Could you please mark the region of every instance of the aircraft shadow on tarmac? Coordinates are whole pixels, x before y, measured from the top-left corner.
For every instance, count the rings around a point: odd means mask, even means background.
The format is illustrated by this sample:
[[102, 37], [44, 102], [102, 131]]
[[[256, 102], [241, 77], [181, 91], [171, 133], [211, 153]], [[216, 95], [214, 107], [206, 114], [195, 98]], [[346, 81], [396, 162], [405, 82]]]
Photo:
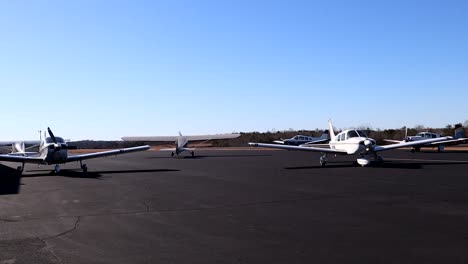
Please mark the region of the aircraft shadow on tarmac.
[[[255, 155], [249, 154], [230, 154], [228, 155], [197, 155], [193, 157], [189, 155], [185, 156], [180, 156], [178, 159], [199, 159], [214, 158], [242, 158], [261, 157], [269, 157], [273, 155], [265, 154], [253, 154]], [[165, 156], [161, 157], [150, 157], [147, 159], [177, 159], [173, 157], [169, 156]]]
[[[433, 162], [429, 161], [425, 162], [426, 161], [416, 162], [397, 162], [387, 161], [380, 164], [371, 164], [365, 167], [368, 168], [381, 168], [404, 169], [422, 169], [426, 166], [437, 165], [464, 165], [468, 164], [468, 163], [456, 162], [449, 162], [451, 161], [443, 162]], [[315, 169], [324, 169], [343, 168], [362, 167], [355, 162], [345, 162], [327, 163], [327, 165], [323, 167], [321, 165], [313, 166], [304, 166], [290, 167], [286, 167], [283, 169], [292, 170]]]
[[[137, 173], [160, 172], [175, 172], [181, 170], [171, 169], [153, 169], [131, 170], [118, 170], [96, 171], [89, 171], [85, 173], [83, 171], [74, 169], [65, 169], [60, 171], [60, 173], [56, 174], [51, 173], [51, 170], [27, 170], [28, 174], [22, 174], [22, 177], [32, 177], [55, 176], [63, 177], [78, 178], [92, 178], [97, 179], [101, 178], [105, 174], [128, 174]], [[29, 173], [33, 172], [35, 174], [29, 174]]]
[[20, 189], [21, 181], [20, 177], [18, 177], [16, 170], [10, 167], [0, 164], [0, 195], [14, 194], [18, 194]]

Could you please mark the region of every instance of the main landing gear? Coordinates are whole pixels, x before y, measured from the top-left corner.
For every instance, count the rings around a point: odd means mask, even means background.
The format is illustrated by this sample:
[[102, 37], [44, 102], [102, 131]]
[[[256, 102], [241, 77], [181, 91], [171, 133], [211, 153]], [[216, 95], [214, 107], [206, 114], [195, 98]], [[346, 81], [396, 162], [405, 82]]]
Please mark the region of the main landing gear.
[[323, 153], [320, 158], [320, 164], [323, 168], [326, 164], [327, 162], [327, 154], [325, 153]]
[[87, 165], [83, 163], [82, 162], [81, 160], [80, 162], [80, 166], [84, 173], [87, 173], [88, 169]]
[[192, 151], [191, 154], [192, 157], [194, 157], [194, 151]]
[[22, 166], [18, 166], [16, 171], [17, 173], [17, 175], [21, 176], [24, 170], [24, 168], [25, 164], [23, 162]]

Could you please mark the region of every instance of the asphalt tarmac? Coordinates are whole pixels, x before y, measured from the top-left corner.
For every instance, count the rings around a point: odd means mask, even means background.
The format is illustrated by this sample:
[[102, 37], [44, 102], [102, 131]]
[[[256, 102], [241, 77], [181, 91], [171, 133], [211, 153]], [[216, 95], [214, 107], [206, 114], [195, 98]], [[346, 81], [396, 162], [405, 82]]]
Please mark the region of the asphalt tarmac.
[[446, 153], [411, 153], [406, 150], [383, 152], [386, 162], [380, 167], [357, 167], [350, 157], [331, 158], [325, 168], [319, 167], [319, 154], [298, 152], [253, 150], [221, 151], [196, 151], [197, 158], [169, 158], [169, 153], [151, 151], [87, 161], [90, 172], [83, 174], [76, 163], [64, 165], [60, 176], [48, 175], [53, 166], [28, 165], [21, 179], [14, 177], [14, 169], [18, 164], [5, 163], [0, 166], [0, 264], [25, 263], [426, 263], [468, 263], [468, 152]]

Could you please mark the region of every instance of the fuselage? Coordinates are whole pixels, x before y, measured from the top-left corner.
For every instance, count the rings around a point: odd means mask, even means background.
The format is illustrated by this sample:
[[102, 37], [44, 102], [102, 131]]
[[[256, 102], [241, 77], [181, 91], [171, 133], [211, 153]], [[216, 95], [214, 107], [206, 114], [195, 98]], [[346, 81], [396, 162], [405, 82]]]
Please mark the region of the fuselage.
[[346, 151], [347, 154], [358, 154], [366, 151], [370, 147], [376, 144], [375, 140], [367, 137], [367, 134], [362, 131], [358, 130], [347, 130], [340, 133], [333, 138], [332, 139], [329, 144], [331, 149], [334, 149]]
[[297, 135], [292, 138], [283, 140], [284, 144], [289, 145], [296, 145], [296, 146], [308, 143], [309, 142], [314, 141], [319, 139], [321, 138], [317, 138], [306, 136], [301, 135]]
[[404, 141], [409, 142], [421, 140], [433, 138], [437, 138], [441, 137], [441, 135], [436, 133], [428, 132], [420, 132], [414, 136], [410, 136], [406, 137]]
[[175, 142], [176, 148], [176, 153], [179, 154], [183, 151], [183, 147], [184, 149], [188, 144], [189, 142], [187, 137], [181, 136], [177, 138]]
[[48, 137], [42, 141], [39, 147], [39, 153], [40, 157], [44, 159], [44, 164], [61, 164], [66, 162], [68, 157], [68, 151], [66, 148], [67, 145], [63, 139], [64, 138], [56, 137], [57, 143], [53, 142], [52, 138]]

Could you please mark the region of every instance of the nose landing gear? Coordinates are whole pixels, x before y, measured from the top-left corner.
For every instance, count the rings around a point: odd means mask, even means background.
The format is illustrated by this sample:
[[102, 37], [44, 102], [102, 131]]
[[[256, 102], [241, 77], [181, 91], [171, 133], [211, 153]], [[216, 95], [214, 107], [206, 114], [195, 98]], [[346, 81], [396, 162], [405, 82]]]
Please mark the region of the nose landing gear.
[[88, 169], [87, 165], [83, 163], [82, 162], [81, 160], [80, 162], [80, 166], [84, 173], [87, 173]]
[[53, 169], [52, 174], [56, 174], [60, 173], [61, 169], [60, 165], [58, 164], [56, 164], [54, 170]]

